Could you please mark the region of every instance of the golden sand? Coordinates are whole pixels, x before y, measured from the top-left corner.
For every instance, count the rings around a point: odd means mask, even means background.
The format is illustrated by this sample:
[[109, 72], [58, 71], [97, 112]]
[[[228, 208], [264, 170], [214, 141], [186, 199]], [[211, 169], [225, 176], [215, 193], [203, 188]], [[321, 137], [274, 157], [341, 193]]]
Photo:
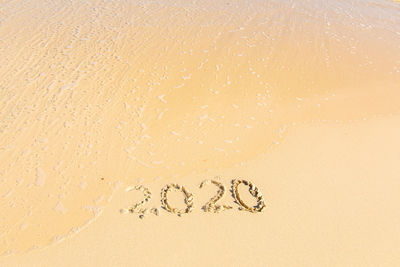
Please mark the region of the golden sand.
[[[398, 225], [400, 214], [398, 207], [400, 197], [398, 193], [400, 166], [399, 162], [400, 128], [395, 126], [400, 123], [400, 116], [379, 118], [355, 123], [301, 125], [290, 131], [282, 144], [248, 161], [233, 167], [216, 169], [203, 173], [154, 181], [145, 181], [144, 185], [152, 192], [152, 197], [143, 208], [160, 208], [161, 188], [168, 183], [178, 183], [194, 194], [194, 211], [180, 217], [161, 209], [159, 216], [149, 214], [141, 220], [137, 213], [120, 214], [119, 209], [143, 200], [143, 193], [135, 190], [125, 192], [126, 185], [117, 190], [111, 202], [97, 220], [78, 234], [58, 244], [24, 254], [0, 258], [0, 266], [171, 266], [369, 266], [398, 266], [400, 250], [400, 229]], [[251, 180], [264, 195], [267, 207], [265, 212], [255, 214], [239, 210], [228, 192], [231, 180], [240, 178]], [[205, 212], [201, 209], [219, 189], [212, 185], [199, 188], [201, 182], [208, 179], [217, 180], [225, 186], [227, 193], [217, 204], [234, 207], [219, 213]], [[173, 207], [183, 208], [183, 193], [170, 191], [167, 197]], [[248, 205], [252, 202], [244, 199]]]
[[102, 212], [120, 183], [127, 185], [177, 179], [235, 165], [255, 158], [283, 142], [286, 134], [300, 124], [330, 122], [341, 123], [358, 121], [397, 113], [400, 108], [400, 5], [393, 1], [278, 1], [0, 1], [0, 208], [2, 212], [0, 223], [0, 253], [13, 254], [60, 241], [66, 236], [78, 232]]

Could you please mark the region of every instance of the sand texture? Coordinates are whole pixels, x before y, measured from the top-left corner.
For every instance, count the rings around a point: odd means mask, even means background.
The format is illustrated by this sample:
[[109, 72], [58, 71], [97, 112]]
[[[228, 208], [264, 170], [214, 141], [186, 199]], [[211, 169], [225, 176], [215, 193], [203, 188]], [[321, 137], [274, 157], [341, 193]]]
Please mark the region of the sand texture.
[[[379, 0], [327, 1], [310, 0], [166, 1], [95, 1], [0, 0], [0, 251], [12, 265], [20, 257], [38, 264], [40, 257], [47, 258], [46, 266], [77, 265], [113, 265], [100, 241], [104, 233], [105, 245], [116, 242], [114, 265], [128, 266], [128, 260], [139, 265], [231, 265], [234, 258], [248, 254], [253, 258], [234, 260], [241, 266], [287, 265], [299, 260], [298, 265], [342, 265], [373, 266], [394, 264], [395, 242], [400, 240], [394, 225], [400, 218], [393, 205], [400, 198], [394, 195], [400, 159], [395, 149], [399, 144], [393, 133], [399, 130], [400, 92], [400, 5], [398, 1]], [[98, 263], [68, 257], [96, 244]], [[184, 240], [186, 256], [162, 262], [172, 248], [182, 249]], [[200, 260], [200, 253], [209, 253], [216, 261]], [[357, 236], [349, 241], [345, 238], [353, 230]], [[56, 261], [45, 253], [63, 258], [63, 263]], [[130, 246], [138, 252], [123, 256]], [[202, 200], [196, 200], [200, 192], [208, 192]], [[217, 255], [216, 251], [227, 254], [227, 259]], [[294, 198], [305, 197], [294, 206]], [[188, 237], [189, 229], [199, 229]], [[162, 244], [161, 238], [175, 242]], [[155, 247], [139, 247], [144, 242]], [[159, 233], [164, 226], [170, 233]], [[206, 223], [216, 229], [205, 230]], [[371, 199], [364, 203], [369, 191]], [[327, 250], [326, 255], [314, 256]]]

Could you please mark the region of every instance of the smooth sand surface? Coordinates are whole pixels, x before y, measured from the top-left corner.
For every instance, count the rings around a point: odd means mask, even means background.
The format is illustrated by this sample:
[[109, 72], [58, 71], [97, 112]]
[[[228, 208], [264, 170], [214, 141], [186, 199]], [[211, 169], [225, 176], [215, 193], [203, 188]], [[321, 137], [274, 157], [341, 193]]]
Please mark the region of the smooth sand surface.
[[[218, 265], [317, 264], [392, 265], [394, 257], [399, 234], [395, 225], [399, 218], [395, 210], [396, 178], [399, 160], [394, 132], [398, 131], [400, 103], [400, 7], [398, 2], [382, 0], [288, 1], [279, 0], [263, 1], [6, 1], [0, 2], [0, 208], [0, 252], [9, 263], [27, 260], [24, 264], [71, 265], [131, 265], [214, 264]], [[228, 187], [234, 177], [249, 178], [263, 193], [267, 208], [264, 213], [254, 214], [234, 209], [215, 214], [205, 214], [199, 209], [212, 195], [216, 187], [198, 188], [201, 182], [216, 175]], [[195, 210], [181, 218], [161, 210], [159, 218], [151, 214], [141, 220], [130, 214], [120, 214], [119, 209], [129, 208], [130, 198], [141, 199], [137, 192], [125, 192], [125, 187], [142, 184], [150, 188], [154, 207], [160, 208], [160, 189], [170, 181], [184, 185], [194, 196]], [[170, 193], [171, 203], [182, 204], [182, 195]], [[223, 201], [233, 201], [228, 191]], [[244, 199], [250, 203], [255, 200], [248, 194]]]
[[[136, 214], [119, 214], [119, 208], [128, 206], [137, 199], [135, 194], [127, 193], [123, 190], [128, 185], [122, 185], [116, 195], [100, 217], [86, 229], [59, 244], [19, 256], [15, 255], [0, 259], [4, 266], [208, 266], [395, 266], [399, 265], [400, 219], [399, 202], [400, 174], [400, 128], [394, 126], [400, 124], [400, 116], [386, 118], [376, 118], [367, 122], [302, 126], [289, 132], [285, 142], [268, 153], [233, 168], [214, 170], [198, 175], [145, 183], [154, 194], [147, 207], [160, 207], [160, 188], [171, 181], [183, 185], [194, 194], [195, 208], [192, 213], [179, 216], [161, 210], [159, 217], [152, 215], [140, 220]], [[203, 212], [200, 208], [215, 192], [216, 187], [203, 191], [198, 188], [201, 181], [219, 176], [221, 181], [228, 187], [231, 179], [240, 177], [255, 182], [265, 197], [267, 208], [265, 212], [256, 214], [238, 210], [229, 193], [221, 200], [221, 204], [232, 205], [234, 209], [215, 214]], [[177, 207], [182, 207], [182, 196], [171, 202]]]

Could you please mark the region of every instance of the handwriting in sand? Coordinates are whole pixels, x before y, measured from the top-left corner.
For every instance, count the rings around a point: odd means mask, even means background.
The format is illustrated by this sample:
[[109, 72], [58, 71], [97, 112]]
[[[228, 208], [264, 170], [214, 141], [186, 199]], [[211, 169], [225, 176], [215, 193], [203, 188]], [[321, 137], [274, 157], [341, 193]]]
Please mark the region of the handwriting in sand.
[[[179, 216], [190, 213], [194, 207], [194, 195], [187, 191], [185, 187], [175, 183], [171, 183], [164, 186], [161, 190], [161, 207], [165, 210]], [[250, 181], [239, 179], [234, 179], [232, 182], [232, 187], [231, 192], [235, 203], [239, 205], [239, 209], [253, 213], [261, 212], [265, 210], [266, 206], [263, 196], [258, 188]], [[139, 215], [139, 218], [143, 218], [149, 214], [159, 215], [159, 210], [156, 208], [144, 208], [144, 206], [151, 198], [152, 193], [148, 188], [142, 185], [132, 187], [128, 187], [127, 191], [137, 190], [142, 192], [144, 196], [143, 200], [127, 208], [120, 209], [120, 213], [135, 213]], [[205, 180], [200, 185], [200, 189], [207, 185], [214, 185], [218, 187], [217, 194], [208, 201], [202, 208], [206, 212], [210, 212], [217, 213], [225, 210], [232, 209], [232, 207], [227, 205], [217, 205], [217, 202], [224, 197], [226, 190], [223, 184], [214, 180]], [[178, 209], [171, 206], [168, 201], [168, 193], [172, 190], [180, 191], [183, 193], [185, 200], [184, 200], [186, 207], [182, 209]], [[247, 205], [240, 196], [238, 188], [242, 184], [249, 187], [249, 193], [258, 201], [256, 206]]]

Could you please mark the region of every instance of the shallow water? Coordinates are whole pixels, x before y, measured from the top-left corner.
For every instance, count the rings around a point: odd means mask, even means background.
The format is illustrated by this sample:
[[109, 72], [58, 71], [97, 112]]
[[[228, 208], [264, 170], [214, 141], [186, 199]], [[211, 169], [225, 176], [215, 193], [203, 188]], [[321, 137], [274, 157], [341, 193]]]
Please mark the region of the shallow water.
[[23, 1], [0, 1], [0, 205], [2, 212], [0, 223], [0, 253], [20, 252], [59, 241], [66, 235], [77, 232], [97, 215], [107, 203], [118, 181], [129, 183], [180, 176], [193, 172], [199, 173], [209, 168], [228, 167], [251, 158], [284, 141], [285, 133], [299, 123], [333, 121], [350, 122], [399, 112], [400, 103], [400, 4], [392, 1], [274, 1]]

